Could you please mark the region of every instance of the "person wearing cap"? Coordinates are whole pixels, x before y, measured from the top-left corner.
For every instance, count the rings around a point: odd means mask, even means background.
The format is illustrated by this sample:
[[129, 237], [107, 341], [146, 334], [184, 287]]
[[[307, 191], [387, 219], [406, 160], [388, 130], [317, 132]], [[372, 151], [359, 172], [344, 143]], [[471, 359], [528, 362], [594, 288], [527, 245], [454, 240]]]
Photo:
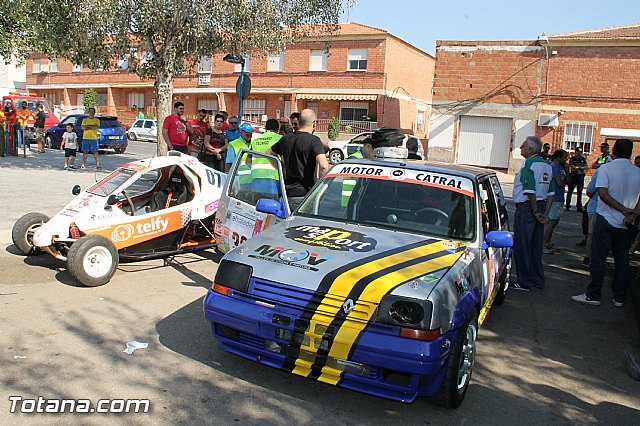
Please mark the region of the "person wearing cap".
[[578, 213], [583, 211], [582, 198], [582, 193], [584, 188], [585, 170], [588, 167], [586, 158], [583, 156], [581, 148], [577, 147], [576, 146], [574, 155], [569, 160], [570, 171], [566, 196], [565, 209], [569, 212], [571, 205], [571, 201], [574, 189], [576, 189], [576, 197], [577, 199], [576, 204]]
[[592, 166], [593, 170], [598, 168], [602, 165], [606, 163], [610, 155], [609, 149], [610, 147], [608, 143], [604, 141], [604, 143], [600, 145], [601, 153], [602, 153], [593, 164]]
[[282, 156], [285, 173], [285, 185], [289, 204], [292, 210], [296, 208], [314, 184], [317, 166], [320, 177], [324, 176], [329, 169], [329, 165], [322, 142], [319, 137], [313, 135], [316, 118], [315, 112], [309, 108], [300, 112], [299, 123], [299, 128], [296, 132], [285, 135], [268, 150], [266, 154]]
[[629, 281], [629, 251], [631, 244], [631, 227], [637, 227], [640, 216], [640, 169], [630, 162], [633, 148], [633, 142], [628, 139], [617, 139], [613, 148], [612, 161], [599, 166], [597, 180], [595, 185], [599, 196], [594, 227], [592, 236], [590, 258], [590, 281], [585, 292], [571, 297], [574, 302], [597, 306], [601, 304], [602, 287], [607, 267], [606, 260], [610, 250], [613, 255], [615, 266], [612, 285], [613, 295], [613, 303], [615, 307], [623, 307], [626, 300]]
[[[249, 150], [253, 133], [253, 128], [251, 124], [244, 121], [238, 128], [240, 137], [229, 142], [225, 160], [225, 172], [229, 172], [230, 169], [241, 149]], [[248, 175], [248, 180], [241, 178], [241, 184], [245, 184], [250, 183], [251, 175], [251, 170], [247, 165], [247, 169], [239, 173]], [[231, 125], [231, 118], [230, 123]]]
[[[277, 195], [278, 191], [279, 178], [277, 166], [272, 165], [269, 159], [253, 156], [251, 164], [251, 170], [252, 188], [254, 192], [266, 194]], [[268, 119], [265, 124], [265, 132], [251, 141], [251, 150], [256, 152], [265, 153], [278, 141], [282, 138], [282, 135], [278, 134], [279, 124], [278, 120], [274, 119]]]

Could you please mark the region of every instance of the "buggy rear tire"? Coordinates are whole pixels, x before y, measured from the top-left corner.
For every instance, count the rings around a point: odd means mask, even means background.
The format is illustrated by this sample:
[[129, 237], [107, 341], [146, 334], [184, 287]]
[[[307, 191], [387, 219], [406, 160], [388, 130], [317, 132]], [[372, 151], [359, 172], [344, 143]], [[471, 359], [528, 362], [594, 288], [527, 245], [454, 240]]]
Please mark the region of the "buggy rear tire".
[[41, 213], [32, 212], [26, 214], [17, 220], [12, 229], [12, 240], [14, 245], [25, 255], [41, 254], [42, 250], [34, 246], [32, 239], [35, 232], [43, 224], [49, 221], [49, 217]]
[[101, 286], [109, 282], [115, 273], [119, 262], [119, 254], [112, 242], [103, 236], [95, 235], [88, 235], [82, 237], [72, 244], [69, 250], [67, 258], [67, 267], [72, 276], [82, 284], [91, 287]]

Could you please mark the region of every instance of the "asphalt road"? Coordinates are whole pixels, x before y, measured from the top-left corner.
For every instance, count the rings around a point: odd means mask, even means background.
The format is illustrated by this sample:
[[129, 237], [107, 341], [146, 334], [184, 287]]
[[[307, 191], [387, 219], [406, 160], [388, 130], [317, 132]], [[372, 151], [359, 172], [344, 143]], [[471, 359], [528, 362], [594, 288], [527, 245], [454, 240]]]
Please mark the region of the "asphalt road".
[[[623, 367], [622, 356], [626, 347], [640, 348], [633, 307], [614, 308], [607, 289], [602, 307], [575, 305], [568, 297], [582, 291], [588, 280], [588, 271], [579, 265], [582, 255], [574, 244], [581, 239], [578, 213], [565, 213], [554, 237], [560, 253], [545, 256], [548, 288], [530, 293], [511, 291], [504, 305], [494, 308], [479, 333], [477, 364], [464, 405], [454, 411], [444, 410], [421, 401], [406, 405], [336, 388], [271, 369], [218, 350], [202, 311], [202, 299], [215, 273], [219, 256], [212, 251], [178, 257], [166, 267], [161, 260], [122, 265], [111, 282], [99, 288], [78, 287], [61, 262], [46, 256], [20, 257], [10, 242], [9, 229], [20, 215], [32, 209], [54, 215], [71, 197], [70, 189], [74, 182], [86, 186], [95, 180], [93, 171], [63, 172], [60, 152], [48, 152], [41, 157], [0, 159], [0, 179], [6, 184], [0, 198], [0, 424], [96, 424], [344, 424], [479, 424], [483, 425], [592, 424], [638, 425], [640, 417], [640, 383], [629, 379]], [[55, 398], [110, 399], [149, 398], [152, 411], [138, 414], [9, 414], [10, 396]], [[133, 145], [127, 154], [106, 156], [103, 163], [107, 169], [143, 156], [149, 146]], [[123, 353], [126, 342], [134, 340], [150, 344], [131, 355]], [[637, 256], [633, 264], [636, 272], [640, 266]]]

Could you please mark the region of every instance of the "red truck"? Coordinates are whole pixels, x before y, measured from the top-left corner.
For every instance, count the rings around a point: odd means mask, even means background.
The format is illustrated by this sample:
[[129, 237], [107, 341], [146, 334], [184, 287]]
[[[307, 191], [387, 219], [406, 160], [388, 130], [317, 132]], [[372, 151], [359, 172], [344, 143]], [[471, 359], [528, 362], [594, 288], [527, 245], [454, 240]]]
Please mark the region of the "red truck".
[[[40, 103], [44, 106], [44, 111], [47, 115], [45, 122], [45, 132], [49, 128], [58, 124], [59, 120], [54, 114], [48, 102], [45, 98], [27, 94], [11, 93], [2, 97], [2, 106], [7, 124], [11, 125], [17, 121], [15, 112], [20, 109], [23, 101], [27, 102], [27, 108], [32, 112], [37, 112], [37, 104]], [[36, 139], [33, 130], [35, 121], [32, 116], [29, 120], [25, 135], [32, 143]], [[10, 146], [14, 146], [13, 141]]]

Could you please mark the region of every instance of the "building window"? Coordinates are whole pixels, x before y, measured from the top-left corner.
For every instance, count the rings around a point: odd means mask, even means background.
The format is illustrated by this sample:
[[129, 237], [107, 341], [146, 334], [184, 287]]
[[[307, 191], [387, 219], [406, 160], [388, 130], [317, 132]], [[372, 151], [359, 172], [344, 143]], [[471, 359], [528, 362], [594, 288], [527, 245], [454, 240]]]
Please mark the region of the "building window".
[[266, 103], [264, 99], [246, 99], [243, 104], [243, 120], [249, 120], [259, 122], [265, 113], [265, 105]]
[[[244, 69], [246, 73], [250, 72], [250, 56], [248, 55], [243, 55], [243, 57], [245, 61], [245, 69]], [[234, 72], [241, 72], [241, 64], [235, 64]]]
[[49, 64], [48, 59], [34, 59], [33, 62], [33, 74], [45, 73], [49, 72]]
[[351, 121], [364, 121], [364, 117], [368, 115], [368, 103], [348, 102], [342, 102], [340, 105], [340, 120]]
[[348, 54], [348, 70], [367, 70], [367, 59], [368, 53], [367, 49], [349, 49]]
[[571, 152], [575, 150], [575, 148], [581, 148], [585, 154], [591, 153], [592, 149], [594, 131], [597, 127], [597, 123], [589, 122], [567, 121], [564, 125], [564, 141], [563, 145], [564, 149]]
[[269, 55], [268, 58], [268, 64], [267, 71], [270, 72], [282, 72], [284, 68], [284, 53], [280, 53], [278, 54]]
[[313, 110], [315, 113], [317, 117], [318, 113], [318, 102], [313, 101], [311, 102], [307, 102], [306, 104], [306, 108], [309, 109]]
[[56, 58], [52, 60], [50, 60], [49, 68], [49, 72], [53, 73], [57, 73], [58, 71], [58, 59]]
[[422, 110], [418, 110], [416, 120], [416, 131], [419, 132], [424, 132], [425, 130], [425, 123], [426, 111]]
[[210, 56], [204, 56], [200, 58], [200, 61], [198, 67], [198, 73], [205, 73], [211, 74], [212, 70], [212, 57]]
[[136, 108], [143, 109], [144, 107], [144, 93], [129, 93], [128, 98], [128, 106], [131, 108]]
[[76, 72], [78, 73], [83, 71], [83, 69], [82, 65], [75, 64], [73, 68], [72, 72]]
[[218, 111], [218, 100], [216, 99], [200, 99], [198, 100], [197, 109], [199, 110], [203, 109], [207, 111], [210, 115], [216, 114]]
[[309, 67], [309, 71], [327, 71], [328, 55], [327, 50], [323, 49], [319, 49], [317, 50], [311, 50], [310, 52]]
[[33, 68], [32, 72], [33, 74], [37, 74], [41, 72], [41, 59], [33, 59]]

